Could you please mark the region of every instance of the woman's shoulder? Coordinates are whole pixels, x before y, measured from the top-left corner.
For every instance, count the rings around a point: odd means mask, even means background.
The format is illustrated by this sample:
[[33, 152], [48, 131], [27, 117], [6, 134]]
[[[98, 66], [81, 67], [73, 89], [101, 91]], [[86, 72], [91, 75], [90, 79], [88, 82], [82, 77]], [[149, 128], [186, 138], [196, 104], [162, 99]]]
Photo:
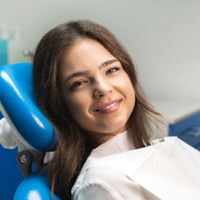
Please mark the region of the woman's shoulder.
[[84, 196], [85, 199], [89, 198], [90, 199], [88, 195], [95, 195], [96, 197], [100, 195], [102, 199], [102, 194], [105, 196], [104, 200], [108, 195], [110, 199], [118, 199], [122, 200], [116, 189], [116, 183], [118, 183], [118, 187], [122, 181], [119, 180], [123, 178], [123, 174], [122, 174], [118, 171], [110, 167], [104, 166], [96, 166], [94, 167], [88, 168], [88, 169], [82, 172], [81, 173], [78, 178], [72, 189], [72, 192], [73, 196]]
[[83, 181], [93, 180], [106, 182], [108, 183], [112, 183], [113, 181], [113, 179], [118, 179], [122, 176], [124, 176], [123, 173], [116, 169], [109, 166], [99, 165], [101, 166], [96, 166], [88, 168], [85, 173], [85, 175]]
[[123, 199], [129, 200], [136, 199], [140, 200], [144, 200], [143, 191], [139, 184], [132, 180], [124, 173], [116, 168], [108, 166], [100, 165], [96, 166], [90, 167], [83, 172], [79, 175], [79, 179], [76, 182], [72, 190], [72, 194], [73, 194], [75, 200], [78, 199], [95, 199], [93, 198], [102, 200], [106, 199], [113, 200], [125, 200]]
[[81, 183], [82, 186], [85, 186], [93, 184], [105, 185], [105, 183], [109, 185], [113, 185], [114, 182], [119, 181], [120, 178], [124, 176], [124, 174], [118, 170], [112, 167], [104, 165], [98, 165], [88, 164], [91, 162], [87, 163], [86, 164], [79, 175], [77, 182]]

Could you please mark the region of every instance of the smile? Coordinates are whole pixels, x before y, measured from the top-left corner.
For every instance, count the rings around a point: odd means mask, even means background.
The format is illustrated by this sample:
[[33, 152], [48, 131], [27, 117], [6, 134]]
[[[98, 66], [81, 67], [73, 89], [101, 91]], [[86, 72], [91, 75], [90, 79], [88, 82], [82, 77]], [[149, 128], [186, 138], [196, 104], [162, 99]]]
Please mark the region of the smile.
[[110, 103], [103, 106], [99, 107], [95, 110], [96, 112], [107, 113], [113, 112], [117, 110], [120, 104], [121, 100], [118, 100], [114, 101]]

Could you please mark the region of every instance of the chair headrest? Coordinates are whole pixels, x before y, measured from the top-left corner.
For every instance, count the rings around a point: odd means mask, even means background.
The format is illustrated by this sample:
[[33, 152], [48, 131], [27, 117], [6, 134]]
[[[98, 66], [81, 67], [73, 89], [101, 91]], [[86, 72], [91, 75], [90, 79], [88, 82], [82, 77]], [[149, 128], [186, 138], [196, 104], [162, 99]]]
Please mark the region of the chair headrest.
[[20, 63], [16, 64], [5, 65], [0, 67], [0, 109], [4, 116], [15, 130], [17, 134], [19, 139], [27, 146], [33, 149], [44, 151], [49, 151], [53, 149], [55, 145], [56, 141], [56, 137], [52, 126], [48, 120], [41, 111], [38, 106], [35, 99], [33, 91], [32, 76], [32, 63]]

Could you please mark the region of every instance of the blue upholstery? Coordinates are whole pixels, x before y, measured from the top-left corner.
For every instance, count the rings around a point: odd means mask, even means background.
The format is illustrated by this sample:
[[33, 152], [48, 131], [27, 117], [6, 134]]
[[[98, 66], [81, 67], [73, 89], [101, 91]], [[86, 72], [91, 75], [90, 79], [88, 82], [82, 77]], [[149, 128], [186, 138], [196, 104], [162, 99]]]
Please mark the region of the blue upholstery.
[[[32, 63], [19, 63], [17, 64], [13, 64], [2, 66], [0, 66], [0, 109], [5, 117], [18, 135], [21, 140], [25, 145], [31, 149], [37, 150], [45, 152], [53, 149], [55, 145], [56, 141], [55, 134], [52, 127], [50, 123], [40, 110], [38, 107], [34, 97], [32, 83]], [[48, 184], [48, 180], [44, 168], [42, 171], [33, 173], [23, 180], [17, 189], [15, 195], [15, 200], [48, 200], [52, 199], [51, 192]], [[53, 196], [55, 200], [60, 199], [56, 196]]]
[[50, 150], [54, 147], [55, 143], [55, 135], [51, 125], [44, 115], [40, 111], [35, 101], [33, 93], [32, 80], [32, 64], [28, 63], [21, 63], [17, 64], [14, 64], [2, 66], [0, 68], [0, 101], [3, 106], [2, 111], [5, 117], [9, 118], [12, 123], [20, 134], [19, 136], [30, 148], [34, 148], [42, 151], [46, 151]]
[[[48, 200], [52, 199], [52, 194], [49, 188], [48, 181], [45, 168], [40, 172], [38, 173], [34, 173], [27, 178], [23, 180], [17, 189], [15, 195], [14, 200]], [[54, 195], [54, 200], [60, 200], [60, 198], [58, 196]]]

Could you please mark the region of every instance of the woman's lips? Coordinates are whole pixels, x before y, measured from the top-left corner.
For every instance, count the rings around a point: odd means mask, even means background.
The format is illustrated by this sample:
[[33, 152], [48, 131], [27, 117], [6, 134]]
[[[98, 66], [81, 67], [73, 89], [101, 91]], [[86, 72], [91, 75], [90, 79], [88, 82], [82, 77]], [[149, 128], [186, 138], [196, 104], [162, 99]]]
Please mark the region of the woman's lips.
[[111, 113], [116, 111], [116, 109], [117, 111], [120, 105], [121, 100], [116, 100], [111, 102], [110, 102], [98, 107], [99, 108], [95, 109], [95, 112], [106, 113]]

